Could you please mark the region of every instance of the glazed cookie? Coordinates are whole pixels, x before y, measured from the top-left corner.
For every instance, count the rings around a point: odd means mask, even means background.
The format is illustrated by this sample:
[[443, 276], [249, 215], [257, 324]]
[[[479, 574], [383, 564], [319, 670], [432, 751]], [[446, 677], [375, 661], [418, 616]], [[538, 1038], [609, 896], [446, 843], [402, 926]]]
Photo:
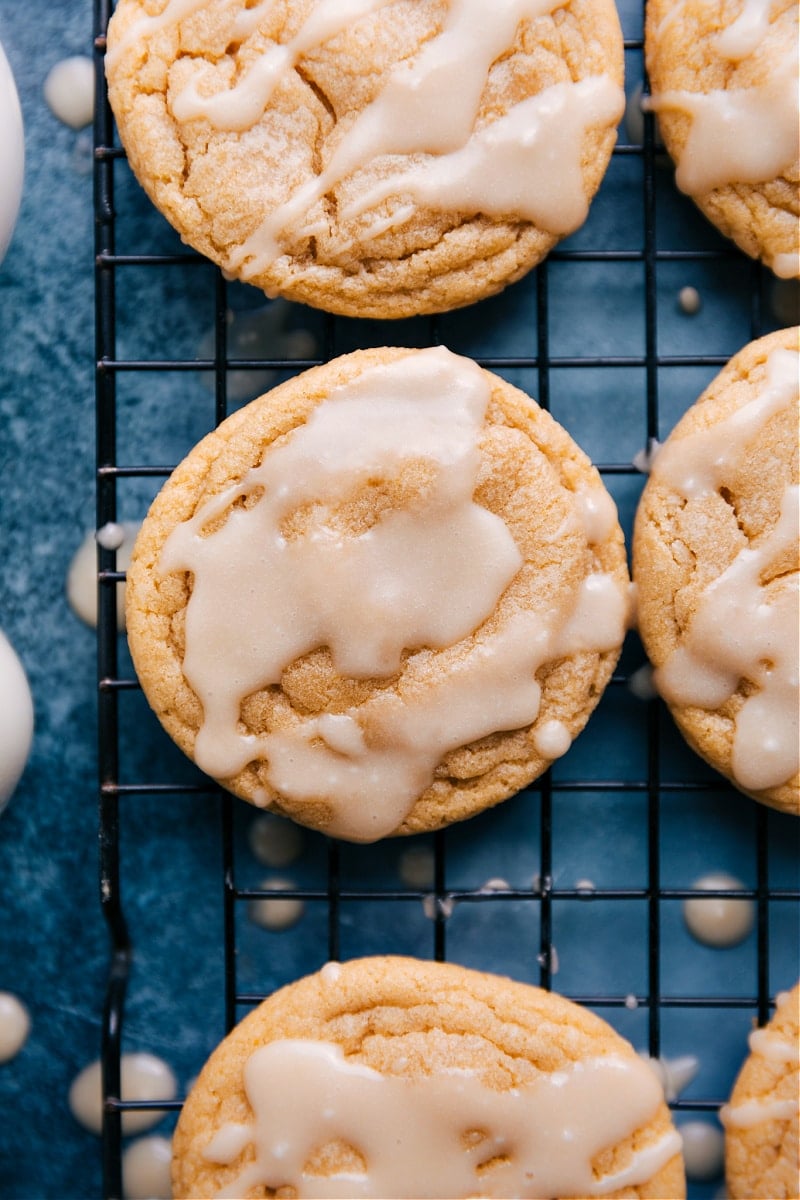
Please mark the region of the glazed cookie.
[[136, 543], [127, 585], [127, 623], [133, 659], [148, 700], [171, 735], [200, 767], [242, 798], [339, 837], [359, 841], [438, 828], [501, 801], [542, 773], [583, 727], [613, 670], [625, 631], [629, 589], [623, 541], [614, 506], [596, 471], [562, 428], [518, 389], [443, 348], [358, 351], [304, 373], [236, 412], [194, 449], [157, 496]]
[[798, 330], [784, 330], [753, 342], [735, 356], [684, 416], [659, 452], [636, 514], [633, 550], [641, 635], [655, 670], [654, 682], [691, 746], [743, 792], [782, 810], [798, 813], [798, 556]]
[[685, 1195], [680, 1143], [655, 1074], [607, 1023], [569, 1001], [540, 989], [458, 966], [403, 958], [380, 957], [326, 965], [320, 972], [280, 990], [248, 1015], [213, 1053], [185, 1104], [174, 1138], [173, 1193], [175, 1197], [337, 1196], [392, 1197], [666, 1197], [677, 1200]]
[[776, 1010], [768, 1025], [751, 1033], [748, 1040], [751, 1052], [736, 1081], [729, 1104], [719, 1112], [726, 1134], [726, 1178], [728, 1193], [733, 1199], [759, 1197], [781, 1200], [800, 1197], [800, 1152], [798, 1148], [798, 1128], [800, 1124], [800, 1079], [798, 1075], [798, 1055], [800, 988], [799, 984], [790, 992], [776, 997]]
[[363, 0], [120, 0], [108, 30], [107, 72], [109, 97], [131, 165], [148, 194], [187, 241], [230, 273], [267, 291], [345, 315], [390, 318], [448, 310], [495, 293], [535, 265], [558, 240], [581, 225], [607, 165], [623, 108], [621, 30], [612, 0]]
[[664, 141], [677, 167], [676, 184], [693, 198], [706, 216], [751, 257], [762, 259], [779, 277], [796, 278], [800, 273], [800, 218], [798, 138], [798, 18], [795, 0], [648, 0], [645, 49], [652, 94], [650, 105], [657, 114]]

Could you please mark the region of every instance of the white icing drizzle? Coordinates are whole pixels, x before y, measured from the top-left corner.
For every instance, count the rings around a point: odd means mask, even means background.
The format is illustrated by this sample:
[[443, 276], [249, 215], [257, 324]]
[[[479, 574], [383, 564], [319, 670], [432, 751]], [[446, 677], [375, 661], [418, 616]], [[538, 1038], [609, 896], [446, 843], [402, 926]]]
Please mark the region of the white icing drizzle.
[[735, 21], [719, 34], [716, 39], [716, 47], [719, 53], [729, 60], [738, 61], [748, 57], [758, 48], [768, 30], [772, 0], [744, 0], [742, 8]]
[[[212, 499], [167, 538], [159, 571], [190, 570], [195, 579], [187, 610], [184, 673], [203, 704], [204, 720], [194, 745], [197, 763], [215, 777], [229, 778], [258, 756], [268, 760], [268, 780], [279, 794], [293, 799], [324, 798], [332, 810], [329, 832], [356, 840], [374, 840], [394, 830], [427, 786], [445, 753], [496, 731], [524, 728], [536, 720], [541, 695], [534, 674], [543, 663], [583, 650], [609, 650], [622, 643], [627, 595], [615, 578], [599, 573], [586, 576], [571, 612], [510, 612], [498, 629], [475, 641], [471, 636], [492, 613], [523, 560], [504, 522], [472, 501], [479, 463], [477, 441], [488, 397], [487, 377], [472, 363], [437, 347], [368, 370], [325, 400], [237, 486]], [[399, 671], [403, 652], [418, 651], [420, 669], [433, 648], [446, 651], [437, 676], [420, 687], [408, 662], [395, 688], [379, 690], [360, 706], [314, 717], [292, 716], [264, 736], [242, 735], [237, 728], [241, 703], [251, 692], [280, 682], [283, 670], [299, 656], [328, 645], [337, 671], [352, 678], [390, 678]], [[363, 535], [345, 535], [334, 526], [335, 507], [372, 479], [394, 480], [412, 463], [427, 471], [423, 501], [384, 513]], [[283, 522], [302, 509], [313, 510], [314, 521], [300, 537], [284, 537]], [[230, 506], [258, 488], [264, 492], [249, 509]], [[227, 511], [225, 525], [203, 537], [204, 526]]]
[[734, 776], [743, 787], [757, 790], [778, 786], [795, 776], [800, 761], [798, 718], [798, 655], [800, 651], [797, 623], [799, 589], [797, 575], [784, 585], [777, 596], [767, 600], [759, 581], [770, 564], [796, 547], [799, 535], [798, 518], [800, 487], [787, 488], [777, 526], [756, 548], [743, 548], [728, 568], [705, 591], [681, 644], [654, 676], [659, 692], [673, 703], [716, 709], [734, 694], [742, 678], [756, 683], [758, 690], [746, 698], [736, 717], [731, 765]]
[[[761, 789], [783, 784], [798, 771], [798, 577], [786, 578], [775, 596], [764, 591], [760, 580], [771, 564], [787, 553], [793, 554], [797, 545], [800, 490], [795, 486], [785, 489], [779, 521], [755, 547], [745, 547], [722, 574], [706, 588], [681, 643], [653, 677], [660, 694], [673, 703], [716, 709], [735, 693], [741, 679], [748, 679], [759, 687], [745, 701], [737, 715], [731, 766], [736, 779], [744, 788]], [[766, 384], [757, 396], [724, 420], [708, 428], [668, 442], [658, 454], [658, 477], [688, 498], [699, 499], [716, 491], [725, 481], [728, 472], [771, 417], [797, 401], [799, 354], [779, 348], [768, 357]]]
[[720, 1119], [726, 1128], [750, 1128], [767, 1121], [789, 1121], [798, 1119], [798, 1099], [759, 1100], [755, 1099], [734, 1106], [724, 1105], [720, 1110]]
[[578, 488], [575, 495], [589, 545], [599, 545], [609, 537], [617, 522], [618, 515], [616, 504], [605, 487], [584, 485]]
[[749, 1047], [751, 1051], [768, 1060], [779, 1062], [797, 1062], [800, 1051], [798, 1044], [782, 1037], [768, 1028], [752, 1030], [748, 1038]]
[[[626, 1167], [599, 1180], [594, 1177], [590, 1162], [602, 1149], [618, 1143], [650, 1120], [662, 1102], [661, 1089], [644, 1063], [612, 1055], [581, 1061], [503, 1093], [487, 1087], [473, 1071], [454, 1069], [421, 1078], [386, 1075], [345, 1058], [340, 1045], [285, 1039], [258, 1048], [244, 1064], [244, 1086], [254, 1114], [253, 1126], [223, 1125], [203, 1152], [207, 1160], [231, 1164], [250, 1141], [256, 1156], [218, 1196], [238, 1197], [256, 1186], [295, 1188], [297, 1197], [461, 1196], [479, 1194], [487, 1197], [598, 1196], [648, 1180], [680, 1150], [680, 1138], [674, 1130], [635, 1152]], [[313, 1152], [334, 1141], [351, 1146], [364, 1164], [335, 1175], [321, 1175], [308, 1168]]]
[[[398, 63], [376, 98], [345, 127], [322, 171], [299, 186], [289, 199], [268, 213], [254, 232], [230, 254], [226, 266], [248, 279], [260, 274], [282, 253], [286, 235], [313, 236], [329, 228], [317, 202], [346, 178], [382, 158], [389, 173], [341, 212], [346, 221], [390, 199], [395, 203], [390, 214], [377, 214], [368, 234], [373, 237], [408, 220], [414, 211], [408, 197], [439, 209], [529, 220], [553, 235], [569, 233], [584, 221], [588, 208], [581, 175], [584, 136], [588, 128], [616, 124], [625, 108], [623, 90], [606, 75], [556, 84], [514, 106], [507, 114], [476, 131], [480, 101], [492, 63], [513, 43], [519, 23], [553, 12], [561, 0], [498, 0], [488, 9], [484, 0], [450, 0], [441, 32], [424, 43], [412, 61]], [[381, 7], [388, 0], [320, 0], [291, 42], [271, 45], [231, 88], [201, 95], [215, 75], [211, 65], [203, 63], [201, 84], [194, 78], [169, 100], [178, 121], [206, 120], [221, 131], [244, 131], [260, 120], [270, 96], [304, 53], [329, 40], [360, 17]], [[193, 12], [199, 0], [170, 0], [162, 14], [135, 22], [108, 53], [110, 65], [137, 34], [148, 37]], [[235, 32], [243, 37], [256, 28], [258, 17], [241, 14]]]
[[[729, 184], [765, 182], [788, 173], [797, 158], [798, 142], [797, 35], [776, 38], [772, 50], [779, 61], [765, 73], [764, 81], [752, 86], [736, 87], [734, 78], [730, 86], [704, 92], [669, 88], [645, 100], [646, 109], [657, 112], [676, 108], [692, 117], [688, 138], [677, 163], [676, 182], [683, 192], [695, 196]], [[714, 48], [722, 60], [740, 62], [762, 49], [769, 30], [770, 0], [746, 0], [737, 18], [714, 39]], [[678, 5], [668, 13], [655, 35], [657, 40], [682, 6]], [[797, 274], [797, 255], [780, 255], [781, 274], [789, 269], [786, 259], [794, 259], [791, 274]]]
[[[253, 63], [230, 89], [210, 95], [201, 95], [194, 79], [173, 98], [172, 107], [175, 118], [181, 122], [205, 118], [218, 130], [243, 132], [257, 123], [275, 89], [286, 75], [293, 70], [302, 55], [326, 42], [348, 28], [361, 17], [387, 4], [390, 0], [320, 0], [296, 36], [286, 44], [272, 43]], [[237, 20], [236, 35], [240, 37], [257, 29], [258, 21], [246, 10], [240, 17], [247, 16], [250, 20]], [[259, 19], [263, 15], [264, 5], [255, 11]]]

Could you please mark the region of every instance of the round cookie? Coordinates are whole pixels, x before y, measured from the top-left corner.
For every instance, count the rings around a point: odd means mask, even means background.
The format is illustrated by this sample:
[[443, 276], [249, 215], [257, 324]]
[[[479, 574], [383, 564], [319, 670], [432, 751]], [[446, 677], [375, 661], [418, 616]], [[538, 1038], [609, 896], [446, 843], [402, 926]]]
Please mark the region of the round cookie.
[[798, 157], [797, 6], [791, 0], [651, 0], [647, 3], [645, 45], [646, 61], [652, 92], [651, 107], [658, 115], [660, 129], [667, 148], [677, 166], [676, 183], [693, 198], [705, 215], [749, 256], [763, 260], [779, 277], [796, 278], [800, 275], [800, 161]]
[[733, 1199], [768, 1196], [777, 1200], [800, 1197], [800, 1151], [798, 1147], [798, 1129], [800, 1125], [800, 1080], [798, 1076], [798, 1057], [800, 984], [776, 997], [776, 1011], [767, 1026], [750, 1034], [749, 1043], [751, 1052], [739, 1073], [728, 1104], [720, 1112], [726, 1135], [726, 1178], [728, 1193]]
[[205, 771], [242, 798], [339, 837], [359, 841], [434, 829], [492, 806], [533, 780], [567, 749], [590, 715], [615, 665], [626, 627], [629, 588], [623, 540], [614, 505], [593, 466], [564, 430], [522, 391], [439, 346], [428, 350], [382, 349], [356, 352], [301, 374], [232, 415], [191, 452], [156, 497], [134, 548], [127, 584], [127, 626], [134, 663], [148, 700], [172, 737]]
[[378, 957], [325, 965], [320, 972], [281, 989], [248, 1015], [211, 1055], [185, 1105], [173, 1141], [173, 1193], [176, 1198], [220, 1195], [244, 1198], [259, 1196], [534, 1196], [683, 1197], [686, 1193], [679, 1141], [657, 1079], [631, 1046], [601, 1019], [565, 999], [530, 986], [453, 965], [402, 958]]
[[269, 292], [344, 315], [389, 318], [449, 310], [495, 293], [536, 265], [558, 240], [581, 225], [607, 165], [624, 105], [622, 36], [612, 0], [432, 0], [120, 0], [109, 25], [106, 64], [110, 100], [132, 169], [152, 199], [185, 240], [230, 273]]
[[658, 453], [637, 512], [633, 544], [633, 573], [637, 585], [639, 629], [647, 652], [655, 668], [654, 681], [690, 746], [741, 790], [768, 805], [796, 814], [800, 809], [798, 794], [798, 329], [777, 332], [746, 346], [726, 366], [681, 420]]

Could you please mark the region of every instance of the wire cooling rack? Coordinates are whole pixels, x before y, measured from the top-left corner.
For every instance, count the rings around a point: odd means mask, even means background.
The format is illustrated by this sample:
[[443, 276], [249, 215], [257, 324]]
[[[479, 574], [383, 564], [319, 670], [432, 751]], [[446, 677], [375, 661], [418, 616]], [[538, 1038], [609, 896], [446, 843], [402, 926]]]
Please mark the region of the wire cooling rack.
[[[103, 1195], [121, 1197], [122, 1113], [139, 1108], [173, 1115], [182, 1102], [121, 1101], [119, 1056], [130, 1045], [154, 1044], [179, 1057], [187, 1075], [246, 1010], [280, 984], [325, 962], [362, 953], [413, 953], [493, 969], [557, 990], [600, 1012], [648, 1054], [695, 1053], [705, 1069], [673, 1106], [680, 1115], [713, 1115], [727, 1096], [751, 1022], [769, 1019], [773, 994], [797, 977], [797, 881], [792, 860], [797, 826], [734, 792], [683, 746], [659, 702], [635, 698], [627, 683], [645, 657], [632, 635], [602, 704], [568, 757], [518, 797], [482, 817], [423, 839], [433, 854], [433, 880], [418, 888], [404, 885], [395, 868], [400, 847], [349, 847], [312, 834], [306, 864], [280, 894], [304, 901], [309, 916], [293, 930], [266, 939], [246, 922], [247, 902], [267, 895], [245, 850], [249, 810], [174, 757], [146, 711], [116, 626], [116, 589], [125, 581], [114, 552], [99, 547], [98, 706], [100, 884], [112, 949], [103, 1025]], [[722, 240], [675, 191], [647, 116], [641, 145], [622, 136], [586, 227], [504, 296], [462, 313], [403, 323], [353, 322], [304, 311], [318, 351], [310, 358], [232, 358], [227, 351], [233, 287], [203, 259], [181, 247], [135, 184], [115, 137], [102, 77], [109, 0], [96, 0], [95, 245], [96, 281], [97, 525], [117, 520], [128, 503], [138, 516], [183, 452], [229, 412], [231, 371], [294, 372], [362, 344], [448, 344], [518, 383], [562, 421], [594, 457], [628, 528], [643, 479], [631, 463], [635, 450], [662, 438], [734, 350], [780, 323], [768, 308], [770, 277]], [[708, 951], [688, 941], [679, 916], [697, 874], [733, 866], [757, 915], [748, 942], [733, 951]], [[642, 12], [622, 12], [630, 90], [642, 76]], [[686, 282], [698, 282], [706, 317], [701, 320], [678, 313], [674, 297]], [[195, 318], [213, 328], [213, 353], [200, 357], [190, 333]], [[213, 380], [213, 399], [198, 385]]]

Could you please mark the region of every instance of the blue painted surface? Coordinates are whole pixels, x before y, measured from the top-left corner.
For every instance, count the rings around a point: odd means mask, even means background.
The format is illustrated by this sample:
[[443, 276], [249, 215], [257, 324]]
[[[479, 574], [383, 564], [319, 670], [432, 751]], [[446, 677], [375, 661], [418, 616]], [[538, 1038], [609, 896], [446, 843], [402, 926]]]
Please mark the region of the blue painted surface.
[[[66, 1091], [77, 1070], [97, 1055], [108, 945], [97, 898], [95, 636], [72, 615], [64, 600], [64, 577], [72, 553], [94, 520], [92, 192], [87, 136], [58, 124], [42, 102], [41, 87], [49, 67], [68, 54], [90, 53], [92, 14], [88, 0], [0, 0], [0, 35], [16, 76], [26, 121], [27, 175], [19, 225], [0, 275], [0, 623], [29, 671], [37, 713], [30, 766], [0, 823], [0, 988], [19, 993], [33, 1014], [32, 1034], [19, 1057], [0, 1067], [0, 1194], [7, 1200], [79, 1200], [100, 1195], [99, 1141], [76, 1125], [66, 1109]], [[223, 1033], [219, 819], [216, 799], [134, 798], [121, 807], [122, 885], [135, 951], [125, 1022], [124, 1049], [149, 1049], [171, 1062], [183, 1089]], [[645, 797], [606, 790], [557, 793], [554, 802], [554, 883], [567, 889], [586, 876], [602, 887], [647, 885], [647, 817]], [[643, 354], [643, 276], [640, 264], [552, 263], [549, 270], [551, 355]], [[561, 965], [553, 984], [565, 992], [623, 994], [647, 989], [647, 931], [645, 902], [554, 901], [553, 936]], [[659, 352], [731, 354], [749, 339], [748, 263], [738, 256], [723, 262], [662, 265], [658, 274]], [[166, 271], [132, 268], [119, 274], [119, 355], [146, 357], [192, 355], [214, 318], [213, 271], [196, 266]], [[667, 795], [662, 808], [662, 883], [682, 888], [709, 869], [725, 869], [754, 884], [754, 805], [721, 785], [717, 791]], [[119, 383], [120, 462], [175, 462], [210, 428], [214, 404], [199, 374], [124, 374]], [[639, 368], [559, 369], [551, 375], [552, 410], [597, 461], [626, 462], [645, 443], [644, 374]], [[468, 890], [498, 875], [525, 889], [539, 868], [539, 798], [525, 793], [446, 836], [446, 887]], [[447, 924], [447, 953], [453, 960], [537, 981], [538, 900], [485, 901], [457, 905]], [[560, 779], [641, 779], [646, 755], [646, 708], [621, 686], [609, 690], [589, 727], [555, 772]], [[755, 994], [756, 938], [723, 953], [698, 946], [683, 929], [677, 900], [662, 902], [662, 981], [665, 994]], [[725, 1096], [741, 1059], [751, 1011], [665, 1009], [661, 1020], [665, 1054], [699, 1054], [702, 1070], [686, 1097]], [[248, 924], [243, 905], [237, 919], [240, 988], [266, 991], [320, 965], [327, 955], [325, 904], [310, 901], [303, 922], [287, 934], [271, 935]], [[500, 297], [441, 320], [442, 339], [455, 350], [478, 355], [531, 355], [536, 349], [533, 275]], [[433, 955], [433, 926], [416, 900], [342, 903], [342, 957], [383, 951]], [[640, 163], [616, 158], [584, 228], [570, 240], [573, 247], [641, 247]], [[121, 780], [194, 780], [198, 776], [171, 745], [137, 692], [121, 697]], [[121, 163], [117, 172], [118, 251], [172, 252], [181, 246]], [[716, 248], [724, 243], [673, 188], [669, 170], [658, 172], [659, 244]], [[342, 885], [355, 891], [399, 886], [399, 843], [343, 850]], [[798, 976], [796, 906], [771, 903], [770, 988], [786, 988]], [[335, 353], [370, 343], [422, 344], [428, 334], [425, 322], [342, 322], [337, 325]], [[689, 366], [660, 372], [663, 436], [715, 371]], [[770, 816], [772, 885], [797, 887], [797, 825], [776, 814]], [[705, 781], [714, 777], [685, 747], [665, 716], [660, 739], [668, 778]], [[301, 887], [325, 887], [324, 839], [308, 834], [304, 858], [284, 871]], [[252, 812], [236, 803], [237, 883], [251, 886], [269, 874], [249, 857], [245, 834]], [[119, 485], [119, 517], [139, 519], [157, 484], [132, 480]], [[647, 1013], [623, 1008], [602, 1011], [638, 1048], [647, 1044]], [[641, 480], [615, 474], [608, 479], [629, 532]], [[702, 313], [689, 319], [676, 308], [677, 290], [689, 282], [702, 292]], [[642, 663], [641, 650], [632, 638], [623, 661], [629, 671]], [[507, 376], [535, 394], [534, 373], [515, 369]], [[639, 54], [628, 52], [630, 89], [641, 76]], [[320, 317], [298, 309], [297, 322], [319, 332]], [[253, 293], [232, 287], [233, 305], [253, 304]], [[631, 7], [625, 32], [636, 37], [641, 23]], [[712, 1186], [695, 1186], [697, 1200], [712, 1194]]]

